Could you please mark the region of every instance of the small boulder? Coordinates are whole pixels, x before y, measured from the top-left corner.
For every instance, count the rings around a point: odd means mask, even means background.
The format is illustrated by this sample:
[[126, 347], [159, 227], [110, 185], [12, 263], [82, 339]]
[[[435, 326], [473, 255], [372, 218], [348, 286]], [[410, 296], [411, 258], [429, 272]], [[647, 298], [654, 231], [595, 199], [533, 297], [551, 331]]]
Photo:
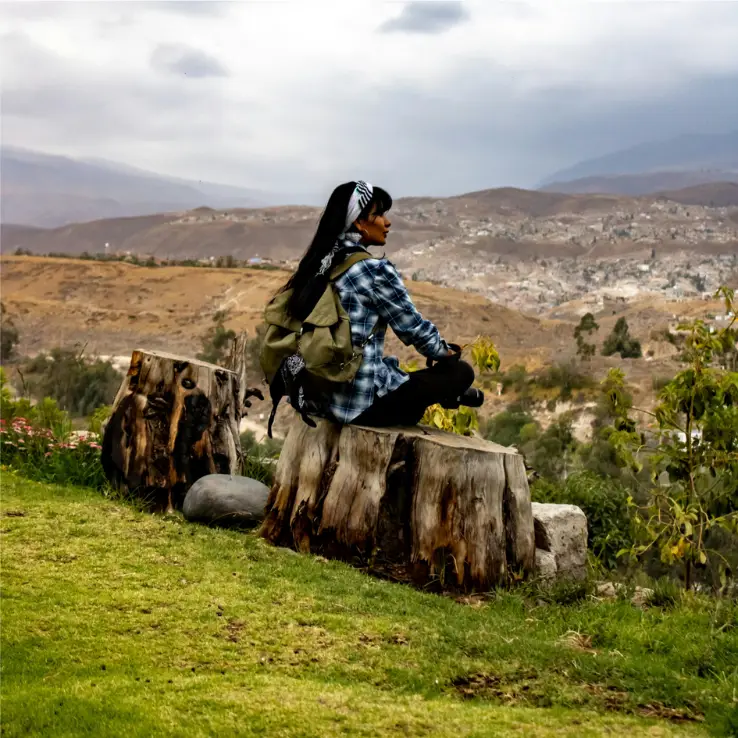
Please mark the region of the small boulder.
[[557, 567], [555, 555], [551, 552], [536, 548], [535, 555], [535, 570], [539, 578], [545, 582], [551, 582], [557, 578]]
[[194, 483], [187, 493], [183, 505], [183, 515], [189, 521], [224, 526], [243, 526], [259, 524], [264, 518], [266, 505], [270, 489], [261, 482], [247, 477], [218, 474], [213, 474], [201, 478]]
[[532, 507], [536, 548], [554, 555], [556, 567], [556, 578], [561, 579], [584, 579], [586, 575], [587, 547], [587, 520], [582, 510], [578, 506], [562, 504], [546, 504], [533, 502]]

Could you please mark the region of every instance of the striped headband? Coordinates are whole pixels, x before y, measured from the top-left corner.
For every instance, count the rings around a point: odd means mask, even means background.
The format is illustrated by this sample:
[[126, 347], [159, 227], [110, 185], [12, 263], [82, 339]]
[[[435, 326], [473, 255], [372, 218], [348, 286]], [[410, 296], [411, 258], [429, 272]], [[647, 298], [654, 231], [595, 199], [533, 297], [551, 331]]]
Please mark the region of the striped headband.
[[360, 180], [356, 182], [355, 188], [350, 198], [347, 211], [344, 232], [341, 236], [345, 236], [355, 221], [370, 201], [373, 195], [373, 186], [366, 182]]

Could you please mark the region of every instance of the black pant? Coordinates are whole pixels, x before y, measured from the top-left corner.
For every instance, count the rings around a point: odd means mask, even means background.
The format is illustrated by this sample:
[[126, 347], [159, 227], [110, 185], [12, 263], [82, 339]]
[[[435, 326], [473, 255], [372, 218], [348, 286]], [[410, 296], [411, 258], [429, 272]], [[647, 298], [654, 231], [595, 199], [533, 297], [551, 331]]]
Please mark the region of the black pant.
[[430, 368], [409, 373], [408, 380], [396, 390], [376, 399], [372, 405], [351, 423], [376, 427], [397, 426], [412, 426], [418, 423], [429, 406], [438, 403], [447, 408], [455, 408], [459, 406], [458, 398], [472, 385], [475, 375], [471, 365], [455, 358], [440, 361]]

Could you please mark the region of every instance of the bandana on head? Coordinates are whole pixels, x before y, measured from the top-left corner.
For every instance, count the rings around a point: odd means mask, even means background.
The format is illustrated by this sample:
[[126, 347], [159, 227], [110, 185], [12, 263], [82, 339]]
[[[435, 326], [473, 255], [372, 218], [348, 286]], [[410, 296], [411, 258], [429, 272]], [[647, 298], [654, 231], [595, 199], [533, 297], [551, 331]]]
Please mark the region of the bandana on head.
[[344, 231], [339, 235], [336, 243], [329, 253], [321, 261], [318, 274], [325, 275], [331, 267], [338, 252], [348, 245], [360, 243], [361, 234], [357, 232], [349, 232], [354, 223], [371, 200], [373, 193], [373, 185], [359, 179], [356, 184], [348, 203]]
[[360, 234], [356, 233], [347, 233], [353, 224], [367, 205], [371, 200], [373, 193], [373, 186], [367, 182], [359, 180], [356, 184], [355, 188], [350, 198], [347, 210], [344, 232], [338, 237], [356, 241], [360, 241]]

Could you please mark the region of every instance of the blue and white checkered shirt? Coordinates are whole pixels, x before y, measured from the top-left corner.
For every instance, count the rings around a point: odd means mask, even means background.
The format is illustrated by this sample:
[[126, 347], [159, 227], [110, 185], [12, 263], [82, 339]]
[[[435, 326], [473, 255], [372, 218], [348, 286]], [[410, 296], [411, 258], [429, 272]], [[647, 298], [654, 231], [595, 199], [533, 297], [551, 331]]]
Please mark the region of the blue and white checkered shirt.
[[[408, 380], [408, 375], [400, 369], [398, 359], [394, 357], [383, 357], [386, 331], [388, 324], [404, 344], [413, 346], [424, 356], [435, 359], [444, 357], [451, 352], [433, 323], [422, 318], [412, 301], [395, 267], [385, 259], [364, 259], [352, 266], [333, 283], [350, 320], [353, 346], [358, 348], [364, 344], [363, 361], [353, 381], [342, 385], [330, 398], [329, 405], [332, 414], [340, 423], [349, 423], [371, 406], [375, 399], [397, 389]], [[376, 324], [378, 329], [371, 334]]]

